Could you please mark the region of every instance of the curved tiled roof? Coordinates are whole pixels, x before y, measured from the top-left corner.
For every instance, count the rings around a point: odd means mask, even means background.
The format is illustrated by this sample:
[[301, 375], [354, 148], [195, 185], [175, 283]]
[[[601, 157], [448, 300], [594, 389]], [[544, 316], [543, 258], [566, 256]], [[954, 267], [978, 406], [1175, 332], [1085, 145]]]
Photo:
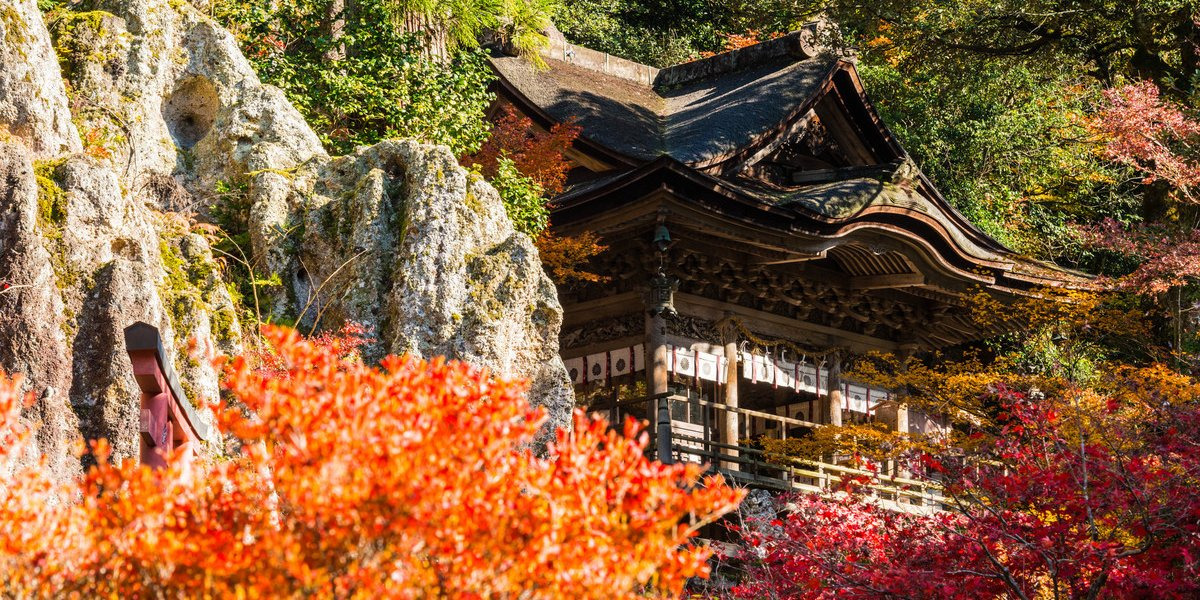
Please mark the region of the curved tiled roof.
[[521, 57], [494, 56], [491, 61], [505, 85], [558, 122], [573, 121], [582, 127], [582, 136], [619, 154], [644, 161], [667, 155], [688, 165], [711, 162], [741, 148], [777, 127], [810, 98], [834, 70], [838, 60], [831, 57], [798, 59], [785, 39], [776, 40], [774, 51], [760, 53], [733, 66], [723, 67], [719, 57], [660, 71], [641, 71], [642, 77], [630, 77], [551, 57], [543, 71]]
[[719, 178], [699, 172], [666, 156], [642, 167], [623, 171], [572, 188], [558, 198], [556, 216], [563, 222], [586, 222], [591, 216], [639, 200], [657, 189], [669, 189], [712, 212], [768, 230], [785, 231], [801, 239], [811, 252], [821, 252], [871, 232], [902, 243], [911, 252], [920, 252], [965, 283], [987, 283], [1009, 291], [1027, 290], [1046, 285], [1087, 285], [1089, 276], [1015, 254], [970, 224], [941, 198], [921, 192], [925, 184], [921, 179], [896, 184], [881, 178], [859, 177], [812, 186], [782, 189]]
[[[492, 57], [503, 94], [543, 125], [573, 121], [583, 129], [576, 149], [590, 149], [618, 167], [575, 185], [556, 198], [555, 223], [587, 223], [589, 218], [668, 188], [710, 211], [763, 229], [795, 235], [798, 243], [817, 253], [875, 235], [901, 242], [910, 258], [918, 258], [961, 284], [985, 283], [996, 290], [1026, 290], [1045, 285], [1086, 286], [1088, 276], [1017, 255], [976, 227], [945, 201], [890, 135], [868, 102], [851, 62], [831, 56], [816, 56], [802, 44], [801, 31], [781, 38], [691, 63], [660, 70], [560, 42], [547, 53], [544, 71], [522, 58], [499, 55]], [[829, 170], [831, 181], [784, 187], [737, 175], [742, 164], [775, 148], [825, 98], [827, 109], [843, 112], [829, 117], [864, 143], [858, 166]]]

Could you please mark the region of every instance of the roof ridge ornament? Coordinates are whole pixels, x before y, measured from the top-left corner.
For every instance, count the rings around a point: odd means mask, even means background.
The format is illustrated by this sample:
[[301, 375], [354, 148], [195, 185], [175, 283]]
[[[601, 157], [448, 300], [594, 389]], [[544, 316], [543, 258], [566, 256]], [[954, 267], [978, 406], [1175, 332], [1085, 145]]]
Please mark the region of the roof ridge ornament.
[[830, 53], [834, 45], [831, 41], [837, 38], [838, 28], [822, 17], [805, 23], [798, 31], [798, 42], [799, 48], [806, 58], [815, 57], [824, 54]]
[[890, 183], [910, 186], [921, 177], [921, 169], [910, 156], [906, 154], [896, 161], [892, 161], [893, 168], [888, 179]]

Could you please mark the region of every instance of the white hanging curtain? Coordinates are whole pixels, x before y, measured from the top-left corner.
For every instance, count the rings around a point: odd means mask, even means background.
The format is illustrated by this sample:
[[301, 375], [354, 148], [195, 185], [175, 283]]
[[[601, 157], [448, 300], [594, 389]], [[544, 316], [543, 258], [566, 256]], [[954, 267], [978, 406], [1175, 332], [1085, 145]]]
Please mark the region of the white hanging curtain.
[[576, 358], [568, 359], [564, 360], [564, 364], [573, 383], [577, 385], [585, 383], [584, 374], [584, 357], [578, 357]]
[[632, 348], [623, 348], [621, 349], [613, 350], [609, 352], [609, 363], [611, 366], [611, 375], [614, 377], [628, 374], [633, 372], [634, 368], [633, 363], [633, 352]]

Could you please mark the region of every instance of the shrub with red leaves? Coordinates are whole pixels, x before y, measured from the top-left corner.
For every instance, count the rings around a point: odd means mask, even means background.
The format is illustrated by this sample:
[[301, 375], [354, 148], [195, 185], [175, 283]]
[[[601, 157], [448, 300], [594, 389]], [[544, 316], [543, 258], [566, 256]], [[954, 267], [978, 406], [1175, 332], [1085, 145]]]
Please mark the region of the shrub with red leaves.
[[998, 430], [974, 437], [990, 439], [975, 451], [920, 455], [911, 466], [918, 476], [943, 480], [948, 510], [927, 516], [896, 512], [851, 495], [795, 497], [785, 517], [774, 526], [753, 526], [739, 532], [749, 555], [744, 583], [732, 590], [735, 598], [1193, 598], [1200, 594], [1200, 497], [1193, 492], [1200, 483], [1200, 406], [1195, 395], [1164, 404], [1134, 401], [1158, 396], [1131, 389], [1131, 394], [1103, 396], [1070, 389], [1057, 401], [1033, 403], [1020, 394], [1001, 388], [996, 398], [1004, 407]]

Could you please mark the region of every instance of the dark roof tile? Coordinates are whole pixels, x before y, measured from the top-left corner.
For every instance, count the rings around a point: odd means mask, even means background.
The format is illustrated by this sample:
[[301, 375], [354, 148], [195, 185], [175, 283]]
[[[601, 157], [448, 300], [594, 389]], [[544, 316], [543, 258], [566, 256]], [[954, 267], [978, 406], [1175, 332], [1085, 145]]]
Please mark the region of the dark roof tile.
[[703, 79], [691, 80], [672, 88], [658, 88], [563, 61], [547, 59], [548, 70], [538, 71], [528, 60], [499, 55], [491, 60], [501, 77], [519, 93], [558, 122], [573, 120], [584, 129], [581, 136], [626, 156], [649, 161], [665, 154], [690, 165], [707, 162], [738, 150], [782, 123], [813, 95], [837, 62], [831, 58], [796, 59], [784, 56]]

